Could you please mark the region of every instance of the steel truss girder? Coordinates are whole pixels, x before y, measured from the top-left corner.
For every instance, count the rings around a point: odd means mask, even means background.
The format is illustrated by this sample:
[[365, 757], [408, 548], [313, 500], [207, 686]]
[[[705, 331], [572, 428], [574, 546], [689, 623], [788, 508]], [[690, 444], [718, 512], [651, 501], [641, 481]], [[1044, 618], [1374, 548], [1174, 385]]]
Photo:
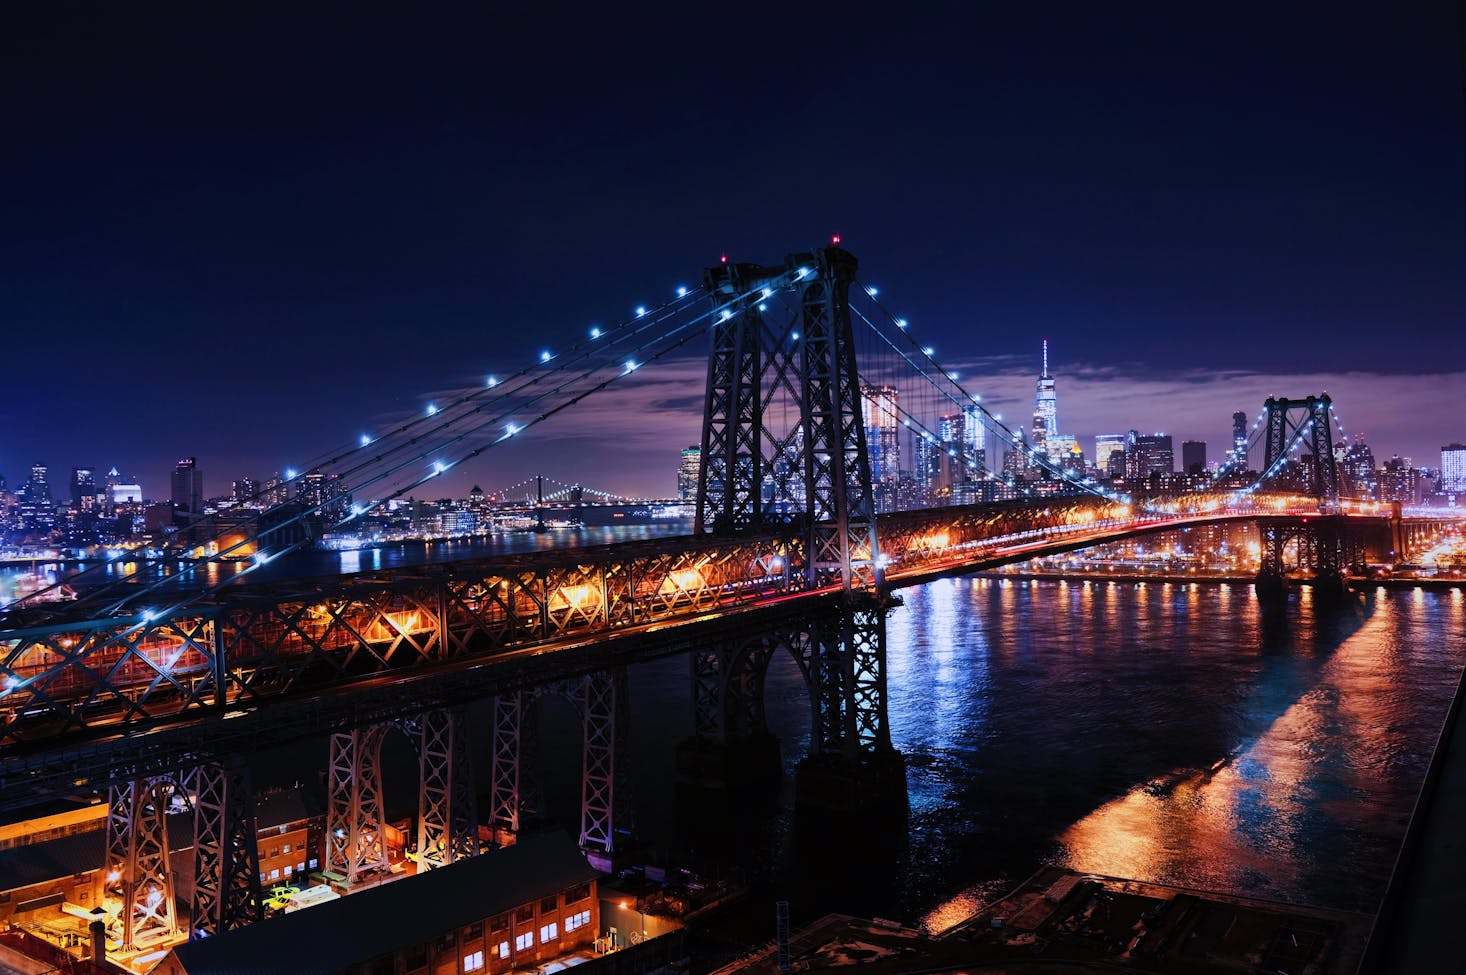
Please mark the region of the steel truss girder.
[[55, 742], [98, 725], [124, 726], [184, 718], [244, 702], [253, 704], [291, 693], [309, 693], [370, 676], [435, 667], [465, 656], [481, 657], [509, 647], [615, 630], [741, 604], [788, 592], [800, 584], [796, 569], [804, 562], [802, 538], [788, 526], [747, 537], [679, 539], [461, 564], [426, 578], [404, 574], [388, 580], [345, 579], [309, 594], [245, 588], [228, 595], [228, 604], [184, 611], [174, 619], [116, 618], [0, 632], [0, 755], [8, 746], [39, 741]]
[[380, 759], [381, 745], [386, 726], [378, 725], [332, 734], [330, 740], [330, 761], [328, 769], [328, 809], [326, 827], [326, 868], [345, 877], [347, 883], [354, 883], [370, 872], [385, 871], [390, 865], [384, 836], [385, 820]]
[[417, 849], [420, 869], [431, 869], [467, 857], [477, 856], [479, 849], [475, 792], [466, 736], [466, 717], [463, 709], [434, 709], [423, 712], [416, 722], [419, 732], [420, 799]]
[[229, 762], [207, 761], [196, 766], [187, 780], [194, 804], [195, 844], [195, 876], [190, 928], [190, 940], [219, 934], [254, 923], [262, 918], [262, 908], [254, 802], [247, 768], [238, 759]]
[[170, 777], [127, 779], [110, 786], [106, 836], [105, 895], [119, 902], [120, 941], [124, 950], [144, 948], [159, 941], [177, 936], [178, 929], [165, 817], [168, 803], [177, 785]]

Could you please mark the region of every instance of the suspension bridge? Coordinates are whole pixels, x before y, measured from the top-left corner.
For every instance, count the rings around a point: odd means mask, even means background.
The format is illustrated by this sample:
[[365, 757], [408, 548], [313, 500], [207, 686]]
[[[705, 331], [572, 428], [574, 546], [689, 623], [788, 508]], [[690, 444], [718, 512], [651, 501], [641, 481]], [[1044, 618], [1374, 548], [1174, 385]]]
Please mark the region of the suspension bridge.
[[[825, 808], [851, 808], [877, 792], [903, 792], [904, 767], [887, 728], [885, 620], [903, 586], [1116, 540], [1204, 525], [1255, 522], [1263, 533], [1261, 596], [1278, 599], [1290, 570], [1339, 587], [1345, 569], [1368, 558], [1405, 557], [1444, 517], [1342, 497], [1331, 442], [1337, 417], [1327, 396], [1267, 400], [1253, 431], [1264, 458], [1260, 473], [1248, 476], [1242, 450], [1196, 491], [1158, 499], [1116, 490], [1053, 458], [996, 415], [860, 280], [852, 253], [836, 245], [790, 255], [778, 265], [721, 262], [663, 306], [645, 308], [525, 367], [322, 453], [292, 478], [297, 487], [244, 525], [189, 527], [207, 558], [186, 568], [145, 561], [123, 582], [70, 578], [76, 601], [22, 600], [0, 610], [0, 808], [89, 789], [106, 790], [109, 895], [122, 905], [118, 943], [130, 949], [179, 935], [161, 811], [177, 796], [193, 803], [197, 834], [192, 937], [249, 924], [261, 912], [249, 783], [240, 757], [253, 748], [314, 737], [329, 738], [326, 869], [349, 884], [386, 868], [379, 751], [385, 734], [408, 734], [421, 763], [417, 852], [424, 870], [478, 853], [478, 791], [473, 782], [466, 705], [493, 698], [488, 821], [514, 831], [525, 805], [523, 729], [538, 700], [548, 693], [571, 699], [583, 718], [582, 847], [607, 863], [625, 843], [626, 665], [655, 655], [688, 654], [695, 737], [683, 751], [690, 776], [720, 767], [729, 751], [762, 734], [762, 674], [776, 651], [792, 654], [808, 686], [813, 740], [798, 783], [802, 801]], [[709, 343], [693, 533], [676, 537], [324, 577], [269, 576], [295, 552], [593, 397], [600, 403], [694, 341]], [[544, 481], [502, 492], [544, 505]], [[580, 485], [551, 485], [549, 500], [586, 500]], [[925, 470], [925, 491], [911, 491], [902, 470]]]

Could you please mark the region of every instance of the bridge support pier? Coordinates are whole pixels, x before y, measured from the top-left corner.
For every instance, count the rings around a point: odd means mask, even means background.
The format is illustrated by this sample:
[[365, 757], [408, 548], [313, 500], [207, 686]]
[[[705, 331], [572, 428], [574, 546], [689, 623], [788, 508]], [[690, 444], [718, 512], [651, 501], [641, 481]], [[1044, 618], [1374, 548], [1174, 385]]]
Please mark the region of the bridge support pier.
[[380, 759], [381, 745], [386, 726], [378, 725], [331, 734], [328, 772], [328, 808], [326, 826], [326, 869], [344, 877], [347, 884], [353, 884], [371, 872], [385, 871], [390, 867], [384, 836], [385, 820]]
[[126, 951], [143, 948], [178, 935], [174, 885], [169, 863], [169, 850], [165, 813], [177, 785], [168, 777], [128, 779], [110, 786], [106, 834], [105, 895], [119, 903], [120, 942]]
[[625, 737], [629, 728], [628, 699], [625, 667], [618, 667], [526, 691], [505, 693], [495, 698], [490, 817], [494, 829], [515, 832], [523, 825], [526, 801], [532, 788], [534, 697], [540, 694], [559, 694], [577, 707], [582, 720], [582, 784], [580, 844], [593, 866], [611, 871], [617, 854], [623, 850], [632, 833], [629, 811]]
[[417, 847], [419, 869], [432, 869], [479, 853], [476, 797], [466, 738], [466, 717], [462, 709], [435, 709], [424, 712], [417, 720], [420, 785]]
[[677, 784], [682, 792], [705, 793], [714, 797], [756, 794], [776, 785], [781, 773], [780, 743], [767, 729], [763, 691], [768, 662], [781, 641], [777, 637], [761, 636], [750, 639], [717, 642], [697, 649], [690, 655], [693, 692], [694, 736], [679, 743], [677, 751]]
[[1328, 606], [1341, 602], [1348, 593], [1347, 574], [1349, 568], [1364, 561], [1365, 545], [1343, 516], [1329, 516], [1319, 518], [1264, 522], [1260, 525], [1261, 547], [1261, 564], [1256, 583], [1258, 600], [1269, 607], [1286, 603], [1288, 569], [1292, 569], [1309, 580], [1316, 604]]
[[189, 780], [194, 803], [195, 845], [195, 875], [190, 927], [190, 941], [253, 924], [262, 917], [255, 810], [248, 772], [241, 761], [206, 761], [195, 768]]
[[814, 689], [812, 753], [800, 763], [796, 777], [796, 805], [805, 809], [838, 814], [906, 811], [906, 782], [904, 756], [892, 747], [889, 731], [886, 692], [886, 616], [889, 604], [867, 599], [814, 626], [808, 646], [806, 672]]

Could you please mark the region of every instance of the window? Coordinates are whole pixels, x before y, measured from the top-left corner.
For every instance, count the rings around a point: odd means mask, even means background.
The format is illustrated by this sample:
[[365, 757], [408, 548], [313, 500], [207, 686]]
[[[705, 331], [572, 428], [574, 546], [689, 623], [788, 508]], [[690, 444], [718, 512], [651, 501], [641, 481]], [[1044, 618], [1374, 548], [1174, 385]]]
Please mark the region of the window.
[[269, 879], [271, 880], [275, 880], [279, 878], [280, 874], [280, 870], [277, 868], [270, 870]]
[[477, 922], [465, 928], [464, 935], [467, 938], [476, 938], [482, 935], [483, 930], [483, 926], [482, 922]]
[[484, 953], [481, 949], [467, 954], [463, 956], [462, 965], [462, 971], [465, 973], [474, 972], [482, 970], [484, 966]]
[[583, 910], [566, 919], [565, 925], [566, 934], [590, 923], [590, 914], [589, 910]]
[[283, 873], [285, 877], [292, 877], [294, 870], [293, 866], [288, 864], [283, 868]]
[[265, 883], [267, 880], [267, 874], [262, 870], [260, 874], [260, 879], [261, 883]]
[[572, 888], [565, 893], [565, 900], [566, 904], [573, 903], [590, 897], [590, 884], [583, 884]]
[[540, 914], [551, 914], [555, 912], [557, 908], [557, 900], [554, 896], [542, 900], [540, 907]]
[[508, 941], [503, 941], [498, 944], [497, 951], [499, 959], [508, 959], [510, 956], [510, 947]]
[[492, 918], [490, 921], [490, 931], [497, 932], [505, 930], [508, 925], [508, 917], [505, 913]]
[[516, 915], [517, 922], [524, 923], [533, 921], [534, 917], [534, 910], [532, 906], [525, 906], [518, 909]]
[[550, 922], [539, 929], [540, 940], [542, 944], [550, 940], [555, 939], [558, 935], [558, 924], [555, 922]]
[[309, 865], [311, 869], [317, 868], [319, 864], [318, 858], [311, 858], [309, 861]]
[[287, 854], [291, 853], [292, 849], [291, 844], [283, 844], [281, 850], [281, 854]]
[[525, 951], [534, 945], [534, 936], [532, 932], [517, 935], [515, 939], [515, 951]]
[[296, 871], [299, 873], [304, 873], [306, 869], [306, 863], [302, 861], [296, 864]]
[[279, 847], [273, 847], [269, 849], [268, 856], [272, 858], [278, 856], [280, 852]]

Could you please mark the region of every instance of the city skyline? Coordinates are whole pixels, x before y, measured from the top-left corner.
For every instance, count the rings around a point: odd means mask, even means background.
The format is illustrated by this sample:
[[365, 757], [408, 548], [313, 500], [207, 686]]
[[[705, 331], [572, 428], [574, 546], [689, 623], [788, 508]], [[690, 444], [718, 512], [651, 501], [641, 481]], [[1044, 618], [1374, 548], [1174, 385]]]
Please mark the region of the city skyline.
[[[1441, 447], [1466, 439], [1466, 431], [1447, 426], [1454, 417], [1466, 422], [1466, 373], [1417, 378], [1358, 372], [1339, 376], [1199, 372], [1179, 377], [1126, 375], [1124, 367], [1064, 363], [1062, 348], [1049, 353], [1062, 419], [1060, 433], [1076, 436], [1087, 460], [1095, 462], [1095, 436], [1134, 431], [1171, 434], [1178, 449], [1186, 439], [1207, 442], [1209, 461], [1220, 462], [1231, 443], [1231, 414], [1239, 408], [1248, 414], [1249, 431], [1267, 395], [1296, 396], [1327, 392], [1333, 397], [1348, 436], [1362, 433], [1381, 463], [1396, 453], [1418, 467], [1439, 467]], [[683, 448], [700, 440], [702, 397], [677, 395], [705, 379], [705, 359], [687, 356], [665, 361], [616, 393], [627, 406], [609, 413], [571, 411], [528, 432], [522, 442], [506, 442], [487, 458], [422, 488], [417, 497], [464, 496], [475, 483], [491, 493], [536, 472], [576, 478], [564, 448], [576, 450], [585, 468], [603, 472], [602, 479], [581, 477], [589, 485], [633, 497], [676, 497], [676, 468]], [[254, 466], [237, 470], [226, 466], [227, 459], [183, 444], [153, 464], [127, 459], [58, 458], [45, 466], [59, 473], [90, 462], [100, 472], [116, 464], [124, 475], [135, 475], [149, 497], [168, 498], [168, 479], [180, 455], [199, 454], [206, 498], [228, 495], [231, 481], [247, 476], [262, 483], [277, 472], [307, 469], [302, 460], [257, 454]], [[943, 361], [957, 369], [1011, 429], [1028, 431], [1040, 358], [1037, 354]], [[1353, 405], [1386, 399], [1400, 404], [1399, 414], [1385, 423], [1369, 423], [1369, 413]], [[15, 461], [0, 468], [13, 491], [35, 461], [10, 453]], [[1439, 438], [1414, 420], [1420, 414], [1441, 417]], [[638, 415], [643, 425], [631, 432], [619, 426], [622, 414]], [[369, 432], [401, 417], [383, 417], [363, 429]], [[1144, 413], [1154, 401], [1168, 404], [1163, 412]], [[989, 469], [1000, 469], [1001, 455], [988, 458]], [[438, 389], [423, 399], [442, 398], [451, 390]], [[316, 444], [306, 461], [332, 445]], [[599, 446], [614, 437], [614, 450]]]

